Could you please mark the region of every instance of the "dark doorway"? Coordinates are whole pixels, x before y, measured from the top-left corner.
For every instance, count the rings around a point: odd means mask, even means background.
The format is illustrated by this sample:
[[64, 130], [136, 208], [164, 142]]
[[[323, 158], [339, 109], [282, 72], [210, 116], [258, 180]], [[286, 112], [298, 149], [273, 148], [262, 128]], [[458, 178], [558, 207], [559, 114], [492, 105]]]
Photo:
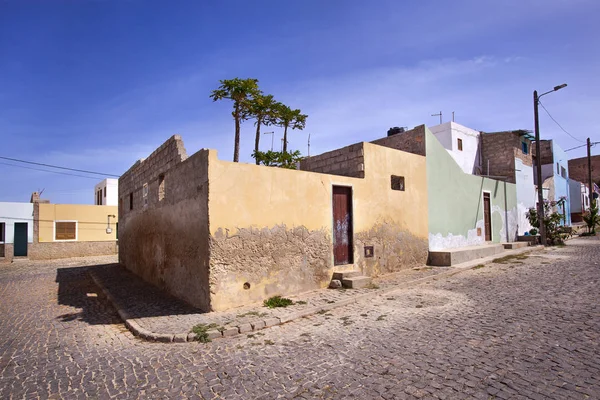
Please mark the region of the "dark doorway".
[[353, 264], [353, 249], [352, 226], [352, 187], [333, 186], [333, 237], [334, 259], [334, 265]]
[[27, 231], [28, 225], [27, 223], [14, 223], [14, 257], [23, 256], [27, 256], [27, 243], [28, 235]]
[[490, 195], [491, 194], [483, 192], [484, 208], [484, 214], [485, 236], [485, 241], [490, 241], [492, 240], [491, 229], [491, 206]]

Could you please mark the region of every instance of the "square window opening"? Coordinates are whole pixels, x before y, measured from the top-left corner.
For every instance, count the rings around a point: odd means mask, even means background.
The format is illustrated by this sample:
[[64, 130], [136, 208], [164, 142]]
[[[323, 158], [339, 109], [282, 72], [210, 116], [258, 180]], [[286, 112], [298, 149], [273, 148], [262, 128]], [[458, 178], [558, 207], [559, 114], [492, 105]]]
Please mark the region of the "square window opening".
[[77, 224], [75, 221], [55, 221], [55, 240], [76, 240], [76, 236]]
[[460, 139], [457, 139], [457, 143], [458, 149], [459, 151], [463, 151], [463, 143], [462, 139], [458, 138]]
[[165, 178], [164, 174], [160, 174], [162, 175], [159, 175], [158, 186], [158, 200], [160, 201], [164, 200], [165, 196]]
[[401, 191], [405, 191], [405, 178], [402, 176], [398, 176], [392, 175], [391, 178], [391, 189], [394, 190]]
[[130, 193], [129, 198], [129, 210], [133, 210], [133, 193]]
[[524, 142], [520, 143], [522, 144], [522, 151], [526, 156], [529, 152], [529, 147], [527, 143], [528, 142]]

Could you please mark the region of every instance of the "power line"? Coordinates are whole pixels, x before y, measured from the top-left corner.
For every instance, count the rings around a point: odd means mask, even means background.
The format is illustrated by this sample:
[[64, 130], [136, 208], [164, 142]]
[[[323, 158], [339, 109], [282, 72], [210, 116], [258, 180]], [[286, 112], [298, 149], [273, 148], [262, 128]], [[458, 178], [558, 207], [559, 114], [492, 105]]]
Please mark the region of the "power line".
[[548, 115], [556, 124], [560, 129], [568, 135], [575, 140], [580, 142], [584, 143], [586, 142], [575, 137], [563, 128], [552, 116], [538, 98], [538, 102]]
[[[587, 143], [576, 147], [575, 147], [565, 150], [566, 151], [564, 152], [569, 151], [583, 147], [586, 147], [587, 145]], [[600, 143], [600, 142], [592, 142], [590, 143], [591, 147], [593, 147], [598, 144]]]
[[24, 163], [42, 166], [60, 169], [86, 173], [91, 174], [114, 177], [119, 178], [120, 176], [119, 175], [109, 174], [97, 172], [90, 171], [58, 166], [47, 164], [28, 161], [0, 156], [0, 159], [3, 159], [11, 161]]
[[97, 177], [93, 177], [68, 173], [64, 172], [47, 170], [36, 168], [12, 164], [0, 162], [0, 165], [4, 165], [9, 166], [22, 168], [39, 171], [52, 173], [71, 176], [93, 179], [97, 181], [98, 179]]

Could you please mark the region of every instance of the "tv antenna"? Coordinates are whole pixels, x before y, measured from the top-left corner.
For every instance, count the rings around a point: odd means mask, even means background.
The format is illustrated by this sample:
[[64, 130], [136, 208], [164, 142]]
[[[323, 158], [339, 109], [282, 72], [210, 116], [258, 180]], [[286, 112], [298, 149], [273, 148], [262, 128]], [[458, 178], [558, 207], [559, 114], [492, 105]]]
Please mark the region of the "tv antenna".
[[436, 114], [432, 114], [431, 116], [439, 116], [440, 120], [440, 124], [442, 124], [442, 111], [440, 111], [440, 112]]

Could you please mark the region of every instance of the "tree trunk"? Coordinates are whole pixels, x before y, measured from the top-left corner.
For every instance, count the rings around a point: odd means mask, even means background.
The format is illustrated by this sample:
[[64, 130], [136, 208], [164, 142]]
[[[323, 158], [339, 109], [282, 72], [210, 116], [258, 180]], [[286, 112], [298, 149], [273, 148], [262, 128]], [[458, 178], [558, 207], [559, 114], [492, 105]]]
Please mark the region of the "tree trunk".
[[288, 127], [286, 124], [284, 128], [283, 145], [283, 153], [286, 153], [287, 151], [287, 131]]
[[239, 162], [239, 156], [240, 134], [240, 123], [239, 108], [239, 104], [236, 103], [235, 108], [235, 113], [234, 117], [235, 121], [235, 132], [234, 147], [234, 151], [233, 162]]
[[[260, 132], [260, 130], [262, 122], [262, 118], [258, 117], [257, 120], [256, 124], [257, 124], [256, 134], [255, 143], [255, 154], [257, 154], [259, 150]], [[256, 165], [260, 165], [259, 160], [260, 159], [256, 158]]]

